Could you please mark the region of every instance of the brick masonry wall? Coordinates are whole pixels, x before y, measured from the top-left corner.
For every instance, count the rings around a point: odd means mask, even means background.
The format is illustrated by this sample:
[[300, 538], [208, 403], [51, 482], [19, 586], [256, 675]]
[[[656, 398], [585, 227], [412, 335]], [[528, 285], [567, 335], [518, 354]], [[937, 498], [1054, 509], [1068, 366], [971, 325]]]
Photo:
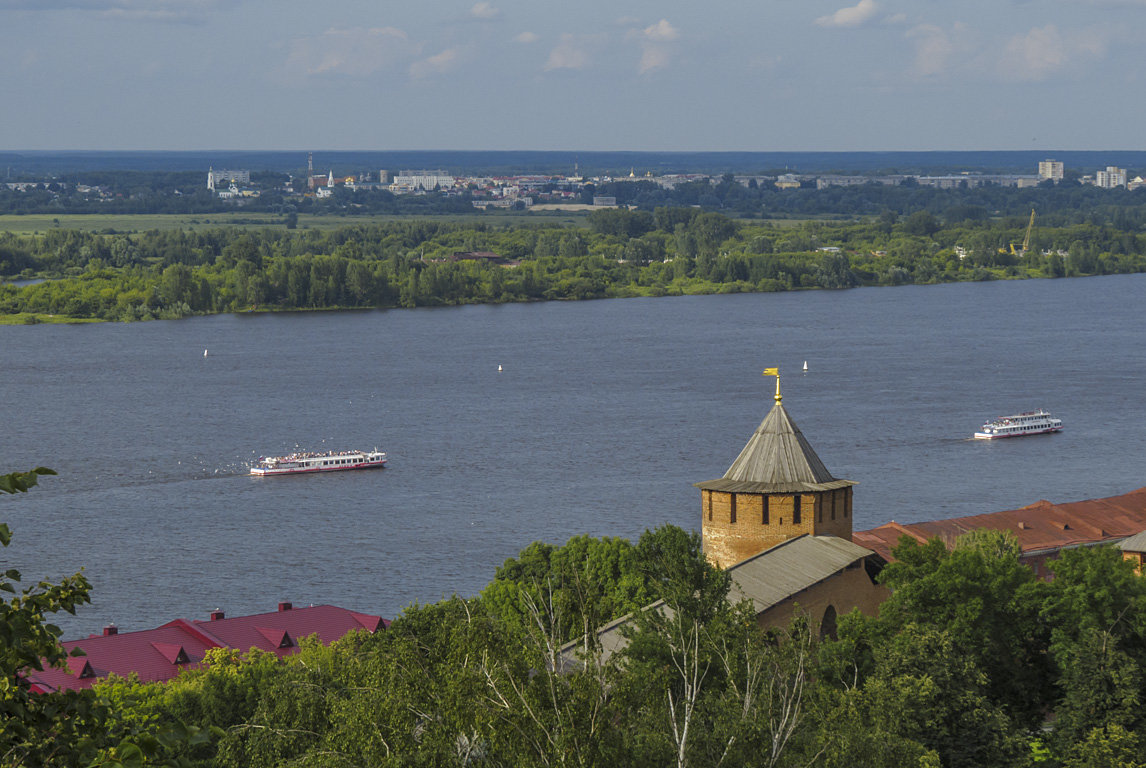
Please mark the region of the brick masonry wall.
[[842, 571], [757, 615], [757, 621], [760, 627], [786, 628], [798, 611], [808, 615], [818, 633], [820, 623], [830, 605], [835, 611], [837, 618], [841, 618], [855, 608], [870, 616], [877, 615], [879, 606], [891, 593], [888, 589], [873, 582], [868, 576], [861, 562], [856, 566]]
[[851, 540], [851, 487], [835, 491], [799, 494], [800, 522], [795, 521], [796, 495], [739, 494], [702, 490], [702, 535], [705, 553], [719, 567], [725, 568], [786, 540], [804, 534], [825, 534]]

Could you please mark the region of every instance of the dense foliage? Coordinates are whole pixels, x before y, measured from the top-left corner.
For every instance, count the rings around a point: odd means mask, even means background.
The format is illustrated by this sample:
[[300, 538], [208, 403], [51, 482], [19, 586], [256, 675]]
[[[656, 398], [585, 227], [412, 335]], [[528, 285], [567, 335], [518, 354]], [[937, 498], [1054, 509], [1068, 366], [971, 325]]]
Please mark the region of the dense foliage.
[[[235, 229], [189, 232], [178, 230], [123, 234], [54, 230], [35, 236], [0, 235], [0, 276], [42, 276], [48, 281], [23, 287], [0, 285], [0, 314], [126, 320], [248, 310], [402, 307], [541, 300], [741, 292], [1120, 273], [1146, 270], [1146, 235], [1128, 218], [1125, 227], [1087, 223], [1055, 225], [1044, 219], [1032, 233], [1029, 250], [1021, 252], [1028, 217], [986, 219], [961, 212], [966, 218], [947, 220], [921, 210], [903, 218], [888, 210], [867, 221], [844, 223], [807, 222], [793, 227], [746, 223], [694, 208], [659, 208], [651, 212], [606, 209], [589, 215], [586, 227], [544, 226], [504, 227], [423, 219], [383, 224], [349, 226], [333, 230]], [[494, 252], [503, 263], [453, 259], [456, 252]]]
[[[1020, 549], [1009, 534], [977, 531], [949, 550], [939, 542], [902, 541], [881, 580], [893, 590], [877, 618], [853, 613], [840, 619], [837, 638], [822, 637], [801, 616], [783, 630], [760, 630], [749, 605], [728, 602], [729, 577], [707, 564], [697, 535], [668, 526], [644, 534], [638, 542], [578, 537], [561, 547], [535, 543], [504, 565], [482, 596], [411, 607], [378, 635], [354, 634], [328, 647], [307, 640], [297, 656], [280, 663], [271, 653], [215, 651], [206, 665], [164, 685], [111, 679], [96, 690], [113, 715], [113, 732], [156, 729], [178, 722], [225, 729], [215, 744], [175, 744], [156, 756], [206, 768], [293, 766], [773, 766], [978, 768], [1041, 765], [1068, 768], [1143, 768], [1146, 727], [1141, 705], [1146, 688], [1146, 580], [1109, 545], [1064, 551], [1047, 583], [1019, 561]], [[619, 614], [631, 614], [625, 649], [602, 658], [593, 630]], [[664, 601], [649, 611], [633, 607], [651, 598]]]

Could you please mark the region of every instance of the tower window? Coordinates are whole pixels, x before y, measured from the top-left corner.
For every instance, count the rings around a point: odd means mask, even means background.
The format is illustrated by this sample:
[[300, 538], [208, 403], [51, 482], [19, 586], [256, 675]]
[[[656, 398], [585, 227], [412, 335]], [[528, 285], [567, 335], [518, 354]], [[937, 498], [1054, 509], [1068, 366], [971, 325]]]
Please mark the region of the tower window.
[[852, 500], [852, 496], [849, 490], [845, 490], [844, 502], [843, 509], [843, 517], [846, 519], [849, 515], [851, 510]]
[[801, 505], [802, 497], [798, 494], [793, 496], [793, 524], [801, 524], [802, 521], [801, 516]]
[[712, 502], [712, 495], [711, 491], [706, 491], [704, 495], [707, 508], [707, 518], [710, 523], [713, 519]]
[[734, 493], [729, 495], [730, 521], [731, 525], [736, 523], [737, 501], [737, 497]]
[[770, 496], [765, 495], [761, 497], [762, 499], [762, 514], [761, 523], [764, 525], [768, 525], [770, 521], [769, 518], [769, 502]]

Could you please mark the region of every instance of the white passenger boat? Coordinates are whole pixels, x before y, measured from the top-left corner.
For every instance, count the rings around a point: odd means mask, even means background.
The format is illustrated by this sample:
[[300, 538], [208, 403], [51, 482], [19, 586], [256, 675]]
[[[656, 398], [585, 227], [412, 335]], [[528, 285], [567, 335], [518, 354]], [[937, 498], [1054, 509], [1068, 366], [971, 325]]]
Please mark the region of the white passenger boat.
[[387, 461], [386, 454], [376, 449], [372, 451], [314, 452], [299, 452], [277, 457], [261, 457], [250, 469], [250, 474], [263, 476], [360, 469], [379, 468], [384, 467]]
[[999, 418], [983, 425], [980, 431], [974, 433], [974, 437], [978, 439], [994, 439], [1057, 432], [1063, 430], [1062, 421], [1043, 409]]

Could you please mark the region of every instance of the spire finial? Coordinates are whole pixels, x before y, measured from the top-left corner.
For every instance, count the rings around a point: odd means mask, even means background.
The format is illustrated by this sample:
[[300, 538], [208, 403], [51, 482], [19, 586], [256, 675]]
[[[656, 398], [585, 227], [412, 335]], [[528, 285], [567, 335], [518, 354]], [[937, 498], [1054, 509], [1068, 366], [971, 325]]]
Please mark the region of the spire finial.
[[780, 386], [780, 380], [778, 367], [773, 367], [771, 368], [766, 368], [763, 372], [763, 376], [772, 376], [776, 377], [776, 391], [774, 397], [774, 399], [777, 404], [781, 403], [782, 398]]

